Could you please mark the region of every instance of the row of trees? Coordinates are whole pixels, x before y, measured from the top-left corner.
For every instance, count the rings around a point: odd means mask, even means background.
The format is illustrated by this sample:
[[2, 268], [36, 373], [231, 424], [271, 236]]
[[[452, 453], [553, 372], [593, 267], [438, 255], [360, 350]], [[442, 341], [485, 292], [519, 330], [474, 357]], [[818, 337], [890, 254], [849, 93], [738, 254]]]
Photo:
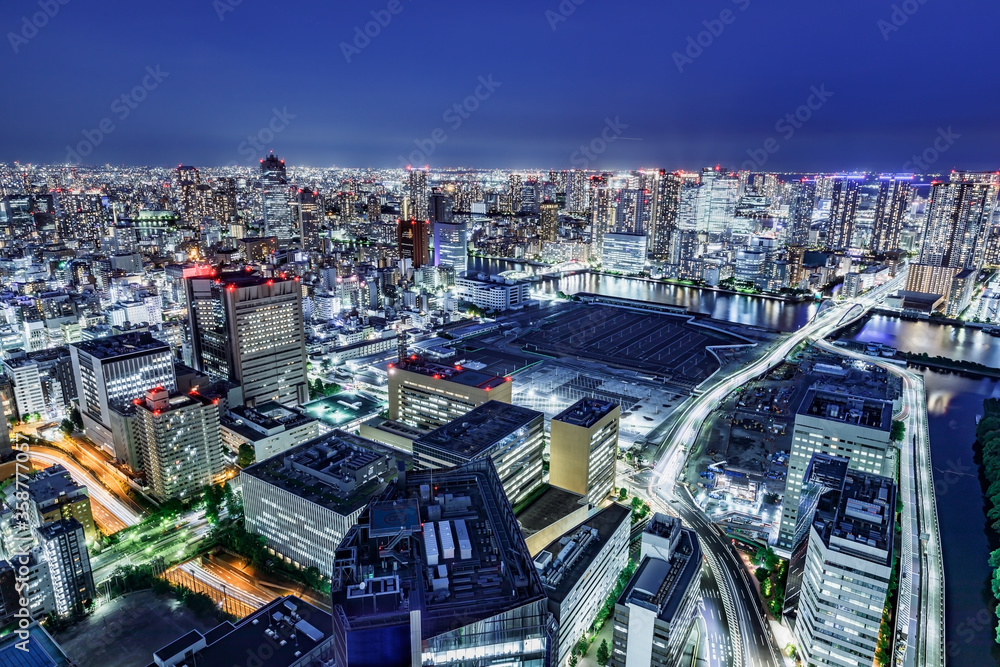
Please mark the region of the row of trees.
[[326, 383], [320, 378], [316, 378], [309, 386], [311, 400], [333, 395], [340, 392], [342, 388], [339, 384], [333, 383]]
[[[987, 485], [986, 498], [990, 508], [987, 512], [987, 517], [991, 523], [990, 527], [996, 534], [1000, 534], [1000, 400], [992, 398], [984, 400], [984, 417], [977, 426], [976, 437], [981, 448], [983, 472]], [[1000, 549], [996, 549], [989, 557], [989, 564], [994, 570], [991, 585], [994, 597], [1000, 603]], [[996, 630], [996, 641], [1000, 644], [1000, 625]], [[1000, 605], [996, 609], [996, 614], [1000, 618]]]
[[761, 592], [767, 602], [768, 608], [773, 617], [780, 619], [782, 614], [787, 576], [788, 562], [778, 557], [771, 547], [762, 548], [758, 549], [751, 561], [756, 565], [755, 576], [761, 584]]

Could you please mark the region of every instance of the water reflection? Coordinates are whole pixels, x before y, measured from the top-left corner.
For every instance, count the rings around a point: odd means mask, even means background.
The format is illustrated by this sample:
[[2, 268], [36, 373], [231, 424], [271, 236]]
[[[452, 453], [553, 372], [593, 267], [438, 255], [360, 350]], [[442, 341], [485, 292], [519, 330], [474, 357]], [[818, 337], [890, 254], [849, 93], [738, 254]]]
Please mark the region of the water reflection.
[[[579, 274], [555, 280], [544, 280], [539, 285], [539, 289], [552, 295], [559, 291], [569, 294], [588, 292], [611, 296], [682, 306], [693, 312], [702, 313], [718, 319], [784, 331], [795, 330], [808, 322], [818, 307], [815, 303], [792, 303], [774, 299], [718, 292], [696, 288], [628, 278], [593, 274]], [[509, 270], [535, 272], [535, 267], [522, 262], [470, 258], [470, 269], [493, 273]]]
[[851, 337], [855, 340], [881, 343], [916, 353], [926, 353], [930, 356], [945, 356], [956, 359], [962, 359], [1000, 368], [1000, 337], [996, 337], [976, 329], [933, 323], [926, 321], [910, 321], [878, 315], [872, 317], [857, 334]]

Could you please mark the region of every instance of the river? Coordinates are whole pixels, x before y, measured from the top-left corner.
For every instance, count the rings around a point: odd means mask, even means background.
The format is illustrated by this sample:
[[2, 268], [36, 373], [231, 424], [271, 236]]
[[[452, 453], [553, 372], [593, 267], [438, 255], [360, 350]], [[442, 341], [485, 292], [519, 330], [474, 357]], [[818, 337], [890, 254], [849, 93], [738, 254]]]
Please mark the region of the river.
[[[564, 277], [559, 280], [543, 280], [537, 287], [545, 293], [553, 294], [559, 291], [569, 294], [584, 292], [682, 306], [692, 312], [705, 314], [717, 319], [783, 331], [792, 331], [804, 325], [816, 312], [818, 305], [813, 302], [795, 302], [737, 294], [632, 278], [587, 273]], [[533, 273], [533, 267], [523, 262], [469, 257], [469, 269], [494, 274], [509, 270], [518, 270]]]
[[[1000, 397], [1000, 384], [997, 380], [977, 379], [929, 370], [924, 372], [932, 453], [946, 581], [946, 632], [949, 664], [958, 666], [1000, 664], [1000, 653], [993, 637], [997, 621], [992, 612], [991, 571], [987, 562], [990, 550], [986, 529], [985, 503], [973, 454], [976, 415], [980, 414], [985, 397]], [[676, 305], [720, 319], [791, 332], [806, 323], [816, 311], [816, 304], [789, 302], [613, 276], [582, 274], [544, 282], [538, 287], [547, 292], [588, 292]], [[881, 343], [908, 351], [977, 362], [1000, 368], [1000, 339], [976, 330], [922, 321], [915, 322], [875, 315], [850, 337], [855, 340]], [[494, 273], [512, 269], [532, 271], [525, 263], [471, 258], [469, 268]]]

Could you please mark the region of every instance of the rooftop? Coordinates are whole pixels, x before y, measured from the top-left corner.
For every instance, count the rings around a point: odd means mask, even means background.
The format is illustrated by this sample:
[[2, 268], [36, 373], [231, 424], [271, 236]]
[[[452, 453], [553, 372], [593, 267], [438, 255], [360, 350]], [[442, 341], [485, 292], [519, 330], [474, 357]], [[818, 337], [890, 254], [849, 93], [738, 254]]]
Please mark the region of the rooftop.
[[[490, 458], [453, 468], [407, 473], [405, 486], [398, 482], [371, 503], [339, 547], [335, 560], [332, 598], [336, 614], [342, 611], [351, 627], [408, 625], [411, 610], [421, 610], [421, 634], [425, 640], [531, 603], [544, 603], [545, 593]], [[379, 535], [390, 535], [392, 539], [379, 539]]]
[[412, 355], [401, 362], [389, 365], [390, 374], [394, 368], [423, 375], [434, 379], [450, 381], [461, 385], [484, 390], [489, 390], [501, 385], [510, 379], [465, 368], [460, 365], [452, 365], [442, 364], [421, 358], [416, 355]]
[[656, 612], [659, 620], [665, 623], [671, 623], [692, 581], [700, 572], [702, 556], [701, 548], [695, 533], [689, 529], [682, 529], [678, 545], [669, 561], [651, 557], [644, 558], [627, 586], [618, 600], [619, 604], [635, 604]]
[[294, 596], [287, 596], [276, 599], [235, 624], [226, 621], [204, 635], [197, 631], [191, 631], [154, 653], [154, 661], [148, 667], [156, 667], [173, 657], [188, 650], [204, 639], [206, 646], [194, 652], [198, 659], [189, 664], [208, 665], [232, 664], [234, 656], [244, 656], [266, 646], [269, 656], [266, 661], [269, 667], [284, 667], [301, 662], [303, 656], [315, 651], [324, 651], [332, 640], [331, 632], [332, 618], [329, 614]]
[[828, 511], [824, 511], [822, 503], [814, 518], [813, 525], [829, 548], [850, 554], [881, 565], [888, 565], [891, 559], [896, 505], [896, 487], [892, 480], [881, 476], [862, 473], [851, 470], [847, 475], [842, 491], [834, 490], [824, 495], [824, 499], [833, 501]]
[[341, 392], [303, 405], [299, 409], [310, 417], [336, 428], [360, 418], [364, 418], [378, 413], [382, 405], [379, 401], [365, 394], [357, 392]]
[[253, 408], [242, 406], [236, 406], [229, 409], [227, 413], [221, 420], [222, 426], [238, 433], [249, 440], [254, 441], [279, 433], [296, 428], [307, 423], [314, 421], [313, 417], [288, 408], [274, 401], [268, 401]]
[[64, 667], [71, 664], [67, 657], [60, 647], [43, 627], [34, 622], [27, 627], [28, 637], [25, 644], [20, 643], [26, 640], [21, 639], [17, 633], [11, 632], [0, 639], [0, 667]]
[[591, 398], [582, 398], [552, 419], [558, 421], [586, 428], [590, 427], [618, 407], [615, 402]]
[[893, 410], [893, 402], [888, 400], [855, 395], [846, 391], [835, 391], [823, 388], [812, 387], [805, 394], [797, 414], [810, 416], [847, 424], [851, 424], [887, 432], [890, 432]]
[[579, 582], [594, 560], [623, 523], [630, 522], [631, 510], [623, 505], [612, 503], [552, 542], [537, 554], [534, 561], [549, 599], [559, 604]]
[[544, 420], [544, 413], [515, 405], [491, 400], [478, 406], [461, 417], [457, 418], [417, 439], [414, 444], [415, 449], [420, 446], [449, 452], [469, 460], [482, 455], [507, 436], [537, 420]]
[[166, 343], [156, 339], [150, 333], [142, 331], [100, 338], [71, 344], [77, 349], [99, 359], [109, 359], [122, 356], [158, 352], [170, 353], [170, 346]]
[[580, 508], [582, 504], [586, 504], [584, 496], [550, 485], [545, 491], [517, 516], [523, 533], [527, 538], [567, 516]]
[[366, 504], [372, 496], [380, 492], [396, 473], [396, 457], [399, 453], [379, 443], [339, 430], [334, 431], [296, 446], [244, 469], [241, 474], [251, 476], [312, 502], [334, 510], [343, 516], [348, 516]]
[[38, 473], [36, 477], [28, 482], [27, 489], [32, 501], [40, 504], [44, 504], [65, 495], [81, 493], [86, 496], [86, 488], [76, 483], [65, 468], [58, 463]]

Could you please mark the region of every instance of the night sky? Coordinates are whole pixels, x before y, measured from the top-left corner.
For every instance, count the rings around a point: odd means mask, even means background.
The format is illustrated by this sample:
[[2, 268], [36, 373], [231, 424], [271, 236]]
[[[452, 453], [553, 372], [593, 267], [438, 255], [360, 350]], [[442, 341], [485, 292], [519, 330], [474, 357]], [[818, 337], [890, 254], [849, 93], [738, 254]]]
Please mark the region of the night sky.
[[535, 0], [471, 1], [389, 0], [310, 2], [247, 0], [3, 0], [0, 11], [5, 44], [0, 49], [7, 98], [0, 107], [0, 161], [66, 162], [69, 147], [83, 147], [87, 164], [196, 165], [253, 164], [270, 148], [293, 165], [394, 167], [407, 164], [521, 168], [697, 168], [709, 164], [772, 170], [902, 170], [915, 154], [933, 158], [929, 171], [1000, 167], [1000, 87], [997, 83], [997, 28], [1000, 6], [996, 0], [659, 0]]

